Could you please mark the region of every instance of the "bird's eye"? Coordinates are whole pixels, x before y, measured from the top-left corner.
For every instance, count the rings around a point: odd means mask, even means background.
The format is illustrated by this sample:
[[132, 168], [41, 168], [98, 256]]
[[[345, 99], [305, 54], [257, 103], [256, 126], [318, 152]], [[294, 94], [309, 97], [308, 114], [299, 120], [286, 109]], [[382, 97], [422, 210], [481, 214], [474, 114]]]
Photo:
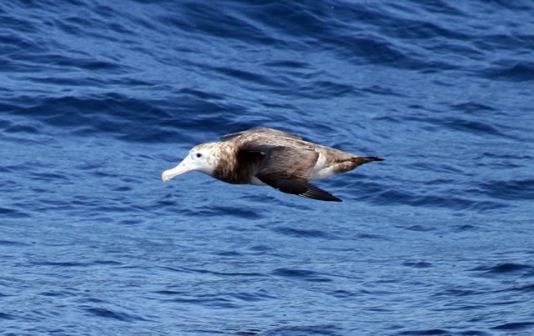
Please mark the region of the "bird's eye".
[[196, 157], [198, 158], [202, 157], [202, 154], [200, 153], [196, 153]]

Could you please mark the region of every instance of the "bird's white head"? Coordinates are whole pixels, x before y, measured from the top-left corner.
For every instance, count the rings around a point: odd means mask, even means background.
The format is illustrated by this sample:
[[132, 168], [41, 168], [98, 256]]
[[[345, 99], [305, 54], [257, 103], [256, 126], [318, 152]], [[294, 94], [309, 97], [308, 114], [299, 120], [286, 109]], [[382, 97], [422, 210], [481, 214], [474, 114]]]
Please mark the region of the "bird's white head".
[[217, 167], [218, 159], [217, 143], [207, 143], [205, 144], [201, 144], [196, 146], [191, 149], [186, 157], [174, 168], [164, 171], [161, 175], [162, 182], [165, 182], [177, 176], [193, 171], [198, 171], [210, 175], [212, 175], [216, 167]]

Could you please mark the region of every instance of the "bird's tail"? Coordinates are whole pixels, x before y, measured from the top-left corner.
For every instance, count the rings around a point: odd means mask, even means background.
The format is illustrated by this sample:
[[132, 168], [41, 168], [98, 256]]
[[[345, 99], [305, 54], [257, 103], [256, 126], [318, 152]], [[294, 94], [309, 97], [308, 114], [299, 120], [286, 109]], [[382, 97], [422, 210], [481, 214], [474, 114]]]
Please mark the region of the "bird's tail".
[[354, 163], [354, 168], [360, 166], [360, 165], [375, 161], [382, 161], [385, 159], [378, 157], [353, 157], [349, 160]]

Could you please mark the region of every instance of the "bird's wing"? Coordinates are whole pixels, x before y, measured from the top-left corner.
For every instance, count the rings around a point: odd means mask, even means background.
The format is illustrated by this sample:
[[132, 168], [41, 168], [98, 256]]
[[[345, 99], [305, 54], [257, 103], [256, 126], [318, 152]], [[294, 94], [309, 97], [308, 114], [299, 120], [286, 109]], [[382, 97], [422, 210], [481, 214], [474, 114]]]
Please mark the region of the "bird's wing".
[[281, 136], [294, 139], [303, 140], [303, 138], [301, 137], [287, 132], [274, 129], [261, 127], [255, 127], [257, 128], [253, 128], [246, 130], [242, 131], [228, 134], [221, 136], [220, 139], [224, 141], [229, 140], [242, 135], [248, 134], [252, 134], [257, 133], [274, 135], [279, 137]]
[[304, 148], [294, 148], [285, 146], [249, 144], [242, 149], [251, 152], [258, 152], [263, 154], [263, 159], [259, 167], [256, 177], [266, 184], [283, 192], [298, 195], [303, 197], [326, 201], [341, 201], [340, 199], [308, 182], [309, 173], [314, 166], [319, 154], [312, 149]]

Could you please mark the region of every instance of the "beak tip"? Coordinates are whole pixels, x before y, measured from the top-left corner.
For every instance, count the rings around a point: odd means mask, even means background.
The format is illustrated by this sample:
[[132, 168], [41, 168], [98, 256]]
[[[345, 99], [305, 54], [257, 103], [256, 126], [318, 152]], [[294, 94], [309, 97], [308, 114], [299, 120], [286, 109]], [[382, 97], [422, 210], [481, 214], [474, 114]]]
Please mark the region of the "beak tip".
[[161, 181], [164, 183], [166, 183], [168, 179], [163, 172], [160, 177], [161, 177]]
[[164, 183], [177, 176], [188, 172], [192, 170], [187, 168], [182, 161], [182, 163], [180, 164], [174, 168], [167, 170], [163, 171], [161, 174], [161, 179]]

